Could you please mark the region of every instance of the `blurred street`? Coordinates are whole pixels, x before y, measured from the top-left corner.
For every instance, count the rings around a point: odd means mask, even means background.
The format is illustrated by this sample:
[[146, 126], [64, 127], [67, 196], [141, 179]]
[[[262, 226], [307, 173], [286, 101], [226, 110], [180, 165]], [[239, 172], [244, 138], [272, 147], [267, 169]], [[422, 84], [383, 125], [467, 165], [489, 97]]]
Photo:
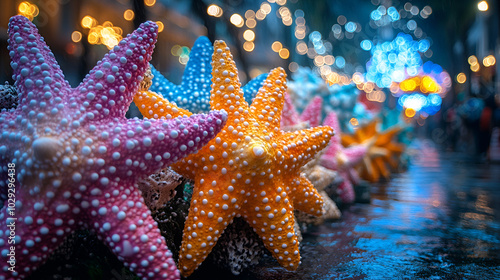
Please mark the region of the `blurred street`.
[[339, 221], [325, 224], [311, 229], [309, 233], [305, 234], [301, 252], [302, 264], [296, 272], [289, 272], [282, 268], [277, 268], [275, 261], [268, 257], [250, 274], [244, 275], [239, 279], [496, 279], [500, 273], [500, 164], [490, 164], [462, 155], [437, 152], [433, 146], [427, 142], [423, 142], [419, 156], [414, 159], [406, 173], [396, 174], [390, 182], [377, 184], [372, 190], [372, 200], [370, 204], [356, 204], [343, 211], [343, 218]]

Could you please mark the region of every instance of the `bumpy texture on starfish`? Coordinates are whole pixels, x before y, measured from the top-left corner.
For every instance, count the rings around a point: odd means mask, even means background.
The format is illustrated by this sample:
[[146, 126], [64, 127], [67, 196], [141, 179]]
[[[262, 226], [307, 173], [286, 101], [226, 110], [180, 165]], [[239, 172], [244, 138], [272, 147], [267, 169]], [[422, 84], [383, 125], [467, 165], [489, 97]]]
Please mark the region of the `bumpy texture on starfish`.
[[[179, 262], [182, 275], [188, 276], [200, 265], [210, 252], [226, 227], [237, 216], [243, 217], [262, 239], [264, 244], [282, 266], [292, 270], [297, 268], [300, 260], [298, 241], [294, 229], [293, 208], [316, 215], [322, 215], [322, 199], [312, 185], [305, 177], [300, 175], [300, 168], [328, 144], [334, 131], [329, 127], [319, 127], [292, 132], [284, 132], [280, 130], [281, 115], [286, 87], [286, 76], [282, 68], [273, 69], [260, 89], [251, 106], [244, 100], [232, 55], [224, 42], [217, 40], [213, 57], [213, 82], [210, 102], [211, 109], [218, 110], [225, 109], [228, 113], [228, 121], [219, 135], [197, 153], [173, 165], [172, 168], [184, 176], [194, 180], [194, 189], [189, 214], [185, 226]], [[160, 117], [174, 116], [181, 113], [171, 105], [155, 96], [141, 95], [149, 104], [142, 110], [148, 110]], [[138, 108], [142, 107], [139, 101]]]
[[336, 113], [332, 112], [324, 120], [323, 124], [332, 127], [336, 133], [332, 138], [329, 145], [325, 150], [320, 161], [323, 166], [329, 169], [338, 170], [340, 176], [342, 177], [343, 181], [337, 188], [340, 199], [345, 203], [352, 203], [355, 199], [355, 195], [353, 185], [359, 183], [359, 176], [355, 168], [361, 161], [366, 153], [367, 148], [363, 145], [352, 145], [345, 149], [341, 142], [341, 128]]
[[315, 127], [320, 125], [322, 117], [322, 106], [323, 100], [320, 96], [315, 96], [307, 105], [300, 116], [297, 111], [289, 94], [285, 93], [285, 100], [283, 108], [283, 112], [281, 122], [281, 128], [290, 128], [295, 127], [301, 122], [305, 122], [308, 127]]
[[[213, 46], [207, 37], [201, 36], [195, 42], [192, 50], [189, 55], [189, 59], [180, 85], [175, 85], [167, 79], [157, 70], [151, 66], [151, 70], [154, 77], [150, 90], [158, 93], [171, 102], [182, 108], [186, 109], [193, 113], [206, 113], [211, 109], [209, 104], [212, 74], [211, 76], [212, 69], [211, 62], [213, 50]], [[257, 93], [258, 89], [266, 78], [268, 74], [262, 74], [252, 80], [243, 87], [244, 97], [246, 101], [250, 103]]]
[[[13, 229], [9, 226], [15, 216], [15, 240], [16, 272], [12, 273], [7, 262], [2, 262], [0, 278], [15, 279], [24, 278], [43, 263], [54, 249], [73, 231], [82, 227], [92, 228], [126, 266], [143, 278], [160, 279], [179, 279], [179, 273], [164, 240], [141, 195], [134, 183], [138, 177], [150, 174], [197, 150], [217, 134], [227, 115], [217, 112], [172, 120], [152, 120], [126, 119], [125, 114], [144, 74], [153, 51], [157, 36], [157, 25], [152, 22], [144, 23], [105, 56], [76, 89], [70, 87], [52, 53], [34, 25], [26, 17], [14, 16], [9, 23], [9, 47], [15, 83], [20, 95], [18, 108], [0, 113], [0, 153], [2, 193], [15, 194], [16, 202], [13, 217], [7, 216], [9, 208], [6, 202], [0, 213], [0, 252], [5, 259], [11, 251], [7, 239]], [[7, 178], [15, 183], [5, 185]]]
[[368, 124], [360, 127], [355, 130], [354, 134], [343, 134], [341, 137], [342, 146], [349, 147], [360, 144], [366, 147], [366, 153], [361, 162], [357, 167], [359, 174], [362, 178], [371, 182], [377, 182], [382, 177], [387, 179], [390, 175], [390, 168], [397, 168], [400, 156], [404, 150], [404, 146], [401, 144], [396, 142], [394, 138], [403, 129], [399, 126], [395, 126], [382, 132], [377, 131], [377, 126], [380, 120], [374, 120]]

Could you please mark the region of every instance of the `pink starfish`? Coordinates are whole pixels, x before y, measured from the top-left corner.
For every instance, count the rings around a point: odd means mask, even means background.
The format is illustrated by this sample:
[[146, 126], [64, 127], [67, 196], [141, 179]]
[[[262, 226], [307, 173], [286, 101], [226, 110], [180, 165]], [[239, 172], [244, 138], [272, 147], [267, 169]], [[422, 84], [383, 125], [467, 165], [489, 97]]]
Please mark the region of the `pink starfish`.
[[362, 145], [353, 146], [346, 148], [343, 147], [341, 143], [341, 130], [336, 113], [332, 112], [327, 115], [323, 123], [323, 124], [331, 127], [335, 130], [335, 135], [331, 139], [329, 146], [325, 150], [320, 160], [321, 165], [329, 169], [336, 170], [343, 179], [343, 181], [338, 188], [339, 196], [344, 203], [350, 203], [354, 202], [355, 196], [353, 185], [359, 183], [359, 177], [354, 167], [361, 161], [366, 152], [366, 147]]
[[321, 115], [322, 111], [322, 105], [323, 99], [318, 96], [314, 97], [306, 107], [300, 116], [299, 115], [293, 103], [289, 94], [285, 92], [285, 99], [282, 116], [281, 123], [281, 127], [292, 127], [304, 122], [308, 123], [308, 127], [316, 127], [320, 125], [322, 117]]
[[[74, 230], [86, 227], [94, 230], [98, 236], [124, 264], [142, 278], [157, 279], [179, 279], [179, 273], [163, 238], [135, 183], [138, 177], [148, 175], [199, 149], [218, 133], [226, 118], [226, 114], [217, 112], [185, 118], [154, 120], [126, 119], [125, 115], [151, 58], [157, 36], [157, 25], [152, 22], [144, 23], [106, 55], [75, 90], [70, 87], [50, 50], [34, 25], [26, 17], [16, 16], [11, 18], [9, 25], [9, 47], [15, 83], [20, 96], [18, 108], [0, 112], [0, 180], [2, 194], [9, 196], [0, 213], [0, 251], [4, 260], [1, 265], [0, 279], [23, 279], [42, 264], [56, 247]], [[5, 261], [12, 260], [11, 254], [15, 252], [15, 263]]]

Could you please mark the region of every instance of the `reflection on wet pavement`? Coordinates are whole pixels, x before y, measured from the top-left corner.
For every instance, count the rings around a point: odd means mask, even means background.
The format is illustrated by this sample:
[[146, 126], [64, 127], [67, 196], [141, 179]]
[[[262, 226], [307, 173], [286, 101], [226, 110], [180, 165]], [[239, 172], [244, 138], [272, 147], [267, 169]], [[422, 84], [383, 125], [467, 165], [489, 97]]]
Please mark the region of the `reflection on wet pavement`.
[[492, 279], [500, 277], [500, 165], [482, 163], [459, 155], [441, 154], [427, 144], [419, 153], [405, 173], [396, 174], [389, 182], [374, 186], [372, 190], [372, 200], [370, 204], [357, 204], [345, 209], [341, 220], [313, 228], [305, 235], [301, 250], [302, 264], [296, 272], [289, 272], [280, 268], [269, 258], [261, 262], [260, 268], [253, 271], [246, 277], [262, 279]]

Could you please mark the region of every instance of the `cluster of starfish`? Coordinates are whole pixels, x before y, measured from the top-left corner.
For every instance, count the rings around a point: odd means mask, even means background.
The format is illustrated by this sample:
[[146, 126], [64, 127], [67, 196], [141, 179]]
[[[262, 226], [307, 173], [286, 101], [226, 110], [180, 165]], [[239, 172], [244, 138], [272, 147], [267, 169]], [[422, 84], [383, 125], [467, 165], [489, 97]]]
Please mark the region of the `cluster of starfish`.
[[[26, 17], [14, 16], [9, 22], [9, 48], [17, 96], [9, 97], [0, 111], [0, 194], [2, 209], [0, 216], [0, 251], [6, 259], [15, 251], [15, 263], [1, 263], [0, 279], [16, 279], [26, 277], [43, 264], [54, 250], [72, 233], [81, 228], [91, 229], [130, 270], [145, 279], [179, 279], [181, 274], [187, 277], [203, 262], [233, 219], [239, 217], [255, 230], [265, 246], [283, 267], [294, 271], [300, 263], [299, 242], [294, 226], [294, 210], [318, 216], [324, 214], [324, 200], [304, 173], [309, 161], [339, 172], [345, 181], [339, 188], [341, 198], [346, 202], [353, 202], [352, 182], [356, 182], [355, 163], [362, 163], [361, 176], [373, 180], [386, 175], [380, 161], [394, 161], [393, 155], [401, 152], [403, 148], [391, 141], [397, 129], [382, 134], [375, 131], [375, 124], [357, 130], [353, 136], [340, 136], [340, 127], [335, 114], [330, 114], [321, 127], [322, 98], [315, 98], [299, 117], [287, 93], [286, 73], [280, 67], [258, 77], [242, 88], [232, 55], [223, 41], [218, 41], [212, 46], [206, 37], [201, 37], [195, 42], [180, 86], [171, 83], [149, 64], [159, 29], [153, 21], [144, 23], [105, 55], [76, 88], [70, 87], [52, 53], [34, 25]], [[138, 187], [138, 182], [146, 181], [157, 184], [150, 175], [163, 172], [167, 166], [195, 183], [188, 216], [185, 224], [178, 265], [180, 273]], [[126, 119], [125, 114], [133, 100], [146, 119]], [[316, 176], [319, 185], [327, 185], [321, 176]], [[169, 198], [166, 194], [158, 199], [162, 205]]]
[[[194, 190], [188, 217], [185, 226], [179, 261], [179, 267], [183, 276], [188, 276], [200, 265], [210, 252], [225, 229], [235, 217], [242, 217], [258, 234], [267, 248], [281, 265], [289, 269], [296, 269], [300, 260], [297, 237], [294, 228], [293, 208], [315, 215], [322, 215], [322, 199], [309, 181], [300, 174], [300, 168], [328, 144], [334, 131], [329, 127], [318, 127], [291, 132], [285, 132], [280, 129], [281, 116], [286, 88], [286, 76], [283, 69], [279, 68], [272, 70], [250, 106], [245, 98], [238, 77], [236, 67], [228, 47], [221, 41], [216, 41], [213, 57], [212, 88], [210, 98], [210, 109], [215, 110], [225, 110], [228, 114], [227, 122], [219, 134], [197, 153], [187, 157], [172, 165], [173, 169], [185, 177], [194, 180]], [[136, 96], [135, 101], [143, 115], [158, 118], [170, 118], [178, 116], [189, 116], [191, 113], [178, 107], [151, 91], [144, 91]]]
[[[152, 79], [151, 91], [161, 94], [163, 97], [176, 105], [193, 113], [205, 113], [210, 111], [210, 93], [212, 82], [212, 65], [211, 65], [213, 50], [213, 46], [207, 37], [201, 36], [195, 42], [189, 55], [189, 59], [184, 72], [180, 85], [175, 85], [167, 79], [157, 70], [151, 65], [151, 71], [154, 77]], [[257, 77], [246, 84], [242, 89], [244, 93], [244, 97], [249, 103], [255, 96], [258, 89], [266, 78], [268, 74], [262, 74]]]
[[[194, 182], [194, 193], [185, 227], [179, 263], [183, 275], [188, 276], [201, 264], [234, 217], [242, 217], [261, 237], [265, 246], [285, 268], [296, 269], [300, 261], [297, 236], [294, 230], [294, 209], [321, 216], [323, 201], [310, 182], [299, 171], [316, 153], [326, 147], [334, 131], [329, 127], [318, 127], [286, 133], [279, 128], [286, 87], [286, 75], [281, 67], [249, 83], [245, 94], [239, 82], [234, 61], [224, 42], [216, 41], [212, 66], [206, 59], [206, 50], [194, 49], [191, 63], [180, 86], [169, 84], [167, 91], [184, 92], [200, 97], [209, 95], [209, 109], [205, 107], [207, 99], [191, 108], [197, 113], [212, 110], [206, 114], [194, 115], [150, 91], [140, 91], [156, 41], [157, 25], [151, 22], [144, 23], [109, 52], [75, 89], [70, 86], [50, 50], [34, 25], [23, 16], [15, 16], [9, 23], [9, 47], [16, 89], [19, 94], [18, 105], [1, 111], [0, 180], [3, 207], [0, 216], [0, 250], [5, 258], [15, 245], [16, 259], [15, 264], [3, 263], [1, 277], [8, 279], [24, 278], [39, 267], [65, 238], [79, 228], [90, 228], [124, 264], [142, 278], [177, 279], [181, 276], [136, 184], [138, 180], [169, 166]], [[133, 99], [148, 119], [126, 119], [125, 114]], [[6, 242], [8, 236], [13, 234], [12, 222], [16, 224], [14, 244]], [[162, 78], [155, 69], [153, 85], [160, 86]], [[203, 77], [193, 77], [200, 68], [209, 72]], [[14, 208], [5, 198], [16, 199]], [[257, 94], [255, 87], [262, 84]], [[199, 44], [207, 44], [201, 38]], [[174, 101], [180, 104], [183, 98]]]

